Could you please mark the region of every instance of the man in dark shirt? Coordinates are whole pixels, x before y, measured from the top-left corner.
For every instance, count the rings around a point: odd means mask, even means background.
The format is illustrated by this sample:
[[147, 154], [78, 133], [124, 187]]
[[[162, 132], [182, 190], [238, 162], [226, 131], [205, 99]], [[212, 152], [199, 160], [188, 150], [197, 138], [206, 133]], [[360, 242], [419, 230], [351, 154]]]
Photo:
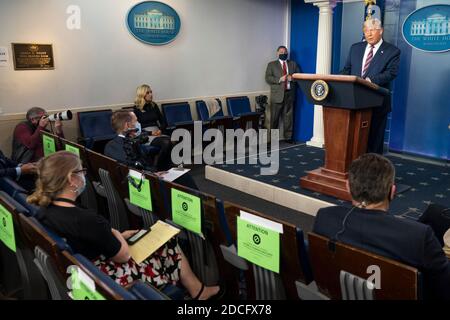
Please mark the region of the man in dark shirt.
[[[114, 111], [112, 118], [112, 128], [116, 131], [117, 135], [114, 139], [107, 143], [105, 147], [104, 154], [109, 157], [129, 166], [154, 172], [158, 175], [160, 174], [152, 164], [150, 155], [145, 153], [147, 146], [142, 146], [135, 148], [131, 148], [131, 144], [125, 140], [132, 138], [135, 138], [140, 134], [141, 128], [136, 116], [133, 111], [124, 110]], [[199, 189], [190, 175], [186, 173], [174, 181], [174, 182], [193, 189]]]
[[[24, 163], [36, 161], [43, 157], [43, 150], [42, 139], [40, 131], [45, 130], [49, 123], [49, 120], [44, 109], [37, 107], [33, 107], [27, 111], [26, 117], [26, 121], [19, 123], [15, 128], [13, 136], [13, 149], [11, 159], [20, 163]], [[55, 123], [55, 132], [58, 136], [63, 137], [62, 122], [58, 119]]]
[[348, 244], [401, 262], [419, 269], [423, 275], [424, 291], [424, 298], [450, 300], [450, 264], [442, 248], [431, 227], [425, 224], [408, 219], [387, 214], [390, 202], [394, 198], [395, 190], [395, 168], [389, 160], [378, 154], [364, 154], [352, 163], [349, 170], [349, 187], [353, 200], [353, 209], [340, 206], [327, 207], [319, 210], [315, 220], [313, 231], [330, 239]]

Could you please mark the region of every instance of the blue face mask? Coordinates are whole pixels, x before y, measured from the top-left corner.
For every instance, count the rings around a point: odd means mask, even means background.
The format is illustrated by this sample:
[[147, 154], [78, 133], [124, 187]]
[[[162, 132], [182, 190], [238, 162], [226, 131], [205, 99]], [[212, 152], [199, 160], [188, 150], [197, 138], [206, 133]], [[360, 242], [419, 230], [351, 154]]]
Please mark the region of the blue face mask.
[[82, 185], [75, 190], [75, 192], [79, 195], [81, 195], [84, 191], [86, 188], [86, 179], [84, 174], [76, 174], [81, 178], [82, 182]]
[[135, 127], [136, 130], [137, 128], [136, 133], [136, 135], [139, 136], [142, 132], [142, 130], [140, 122], [136, 122]]

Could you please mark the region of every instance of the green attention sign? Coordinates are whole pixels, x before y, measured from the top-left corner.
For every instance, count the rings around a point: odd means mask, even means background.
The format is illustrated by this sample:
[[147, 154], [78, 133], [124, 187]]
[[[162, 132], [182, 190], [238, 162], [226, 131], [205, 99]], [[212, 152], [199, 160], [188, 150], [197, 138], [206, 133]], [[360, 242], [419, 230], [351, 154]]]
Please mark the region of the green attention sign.
[[71, 277], [72, 283], [71, 282], [72, 288], [72, 299], [75, 300], [106, 300], [102, 295], [95, 290], [95, 284], [93, 289], [85, 283], [85, 282], [81, 280], [80, 276], [79, 276], [77, 268], [73, 268], [72, 271]]
[[71, 152], [79, 156], [80, 156], [80, 152], [78, 147], [72, 146], [68, 144], [65, 145], [65, 150], [69, 152]]
[[241, 257], [257, 265], [274, 272], [279, 273], [280, 261], [280, 234], [277, 232], [272, 230], [247, 221], [237, 217], [237, 232], [238, 254]]
[[199, 197], [177, 190], [172, 187], [171, 193], [172, 201], [172, 218], [175, 223], [180, 225], [189, 230], [198, 234], [201, 234], [201, 201]]
[[0, 240], [10, 249], [14, 252], [16, 252], [16, 247], [14, 230], [14, 226], [12, 216], [10, 212], [0, 204]]
[[141, 183], [140, 188], [140, 190], [134, 186], [130, 181], [129, 184], [129, 192], [130, 202], [135, 205], [148, 211], [152, 211], [152, 201], [150, 185], [149, 180], [144, 178], [142, 180], [142, 184], [141, 180], [131, 176], [137, 187]]
[[56, 152], [56, 144], [54, 138], [44, 134], [42, 135], [43, 143], [44, 156], [47, 156], [51, 154]]

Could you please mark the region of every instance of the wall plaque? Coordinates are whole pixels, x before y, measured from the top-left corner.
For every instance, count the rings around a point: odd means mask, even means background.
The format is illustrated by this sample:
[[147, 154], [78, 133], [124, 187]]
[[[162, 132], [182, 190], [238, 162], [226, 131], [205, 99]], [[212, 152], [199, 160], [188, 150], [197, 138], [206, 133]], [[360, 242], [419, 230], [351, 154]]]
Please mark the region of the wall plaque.
[[14, 70], [47, 70], [54, 69], [54, 60], [53, 55], [52, 44], [44, 44], [16, 43], [12, 43], [12, 48], [14, 64]]

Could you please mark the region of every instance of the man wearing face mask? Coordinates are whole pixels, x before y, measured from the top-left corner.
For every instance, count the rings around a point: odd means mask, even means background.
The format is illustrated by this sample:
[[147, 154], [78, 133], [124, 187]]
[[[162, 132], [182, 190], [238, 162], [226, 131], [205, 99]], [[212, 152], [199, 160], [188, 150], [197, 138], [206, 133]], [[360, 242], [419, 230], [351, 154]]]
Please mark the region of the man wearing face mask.
[[[11, 159], [18, 163], [23, 163], [34, 162], [43, 157], [43, 150], [42, 139], [40, 131], [47, 131], [46, 129], [49, 123], [49, 120], [44, 109], [37, 107], [33, 107], [26, 112], [26, 121], [19, 123], [15, 128], [13, 136], [13, 143]], [[61, 137], [64, 137], [61, 120], [57, 120], [54, 124], [54, 133]]]
[[[352, 209], [342, 206], [333, 206], [320, 209], [316, 215], [313, 232], [326, 237], [332, 241], [345, 243], [358, 248], [392, 259], [396, 260], [419, 269], [423, 276], [424, 298], [450, 300], [450, 264], [431, 226], [410, 219], [397, 217], [388, 213], [389, 206], [394, 197], [396, 188], [394, 184], [395, 178], [395, 169], [391, 161], [380, 155], [373, 153], [368, 153], [353, 161], [349, 169], [348, 187], [354, 200]], [[381, 273], [381, 283], [383, 283], [383, 273]]]
[[[166, 168], [170, 168], [170, 152], [168, 156], [161, 157], [161, 150], [154, 160], [152, 161], [151, 157], [148, 152], [148, 146], [153, 146], [153, 143], [157, 137], [153, 136], [147, 137], [150, 139], [146, 144], [142, 145], [130, 155], [126, 151], [126, 139], [138, 137], [141, 133], [141, 125], [138, 121], [134, 112], [126, 110], [118, 110], [113, 113], [111, 121], [113, 130], [115, 130], [117, 134], [115, 138], [107, 143], [105, 147], [104, 154], [109, 157], [127, 165], [135, 167], [138, 162], [138, 167], [135, 168], [154, 172], [158, 174], [163, 171], [162, 167]], [[198, 189], [195, 183], [188, 172], [174, 181], [175, 182], [194, 189]], [[130, 164], [130, 157], [133, 158], [133, 164]], [[162, 161], [166, 161], [166, 163], [161, 163]]]
[[[270, 129], [280, 129], [280, 121], [283, 121], [283, 136], [286, 141], [292, 143], [293, 141], [293, 119], [294, 103], [297, 84], [292, 78], [292, 74], [302, 72], [300, 68], [295, 61], [288, 60], [288, 49], [284, 46], [279, 46], [277, 50], [277, 55], [278, 59], [269, 63], [266, 68], [265, 79], [270, 86], [270, 113], [265, 116], [269, 121], [270, 125]], [[282, 136], [280, 131], [280, 137]]]

